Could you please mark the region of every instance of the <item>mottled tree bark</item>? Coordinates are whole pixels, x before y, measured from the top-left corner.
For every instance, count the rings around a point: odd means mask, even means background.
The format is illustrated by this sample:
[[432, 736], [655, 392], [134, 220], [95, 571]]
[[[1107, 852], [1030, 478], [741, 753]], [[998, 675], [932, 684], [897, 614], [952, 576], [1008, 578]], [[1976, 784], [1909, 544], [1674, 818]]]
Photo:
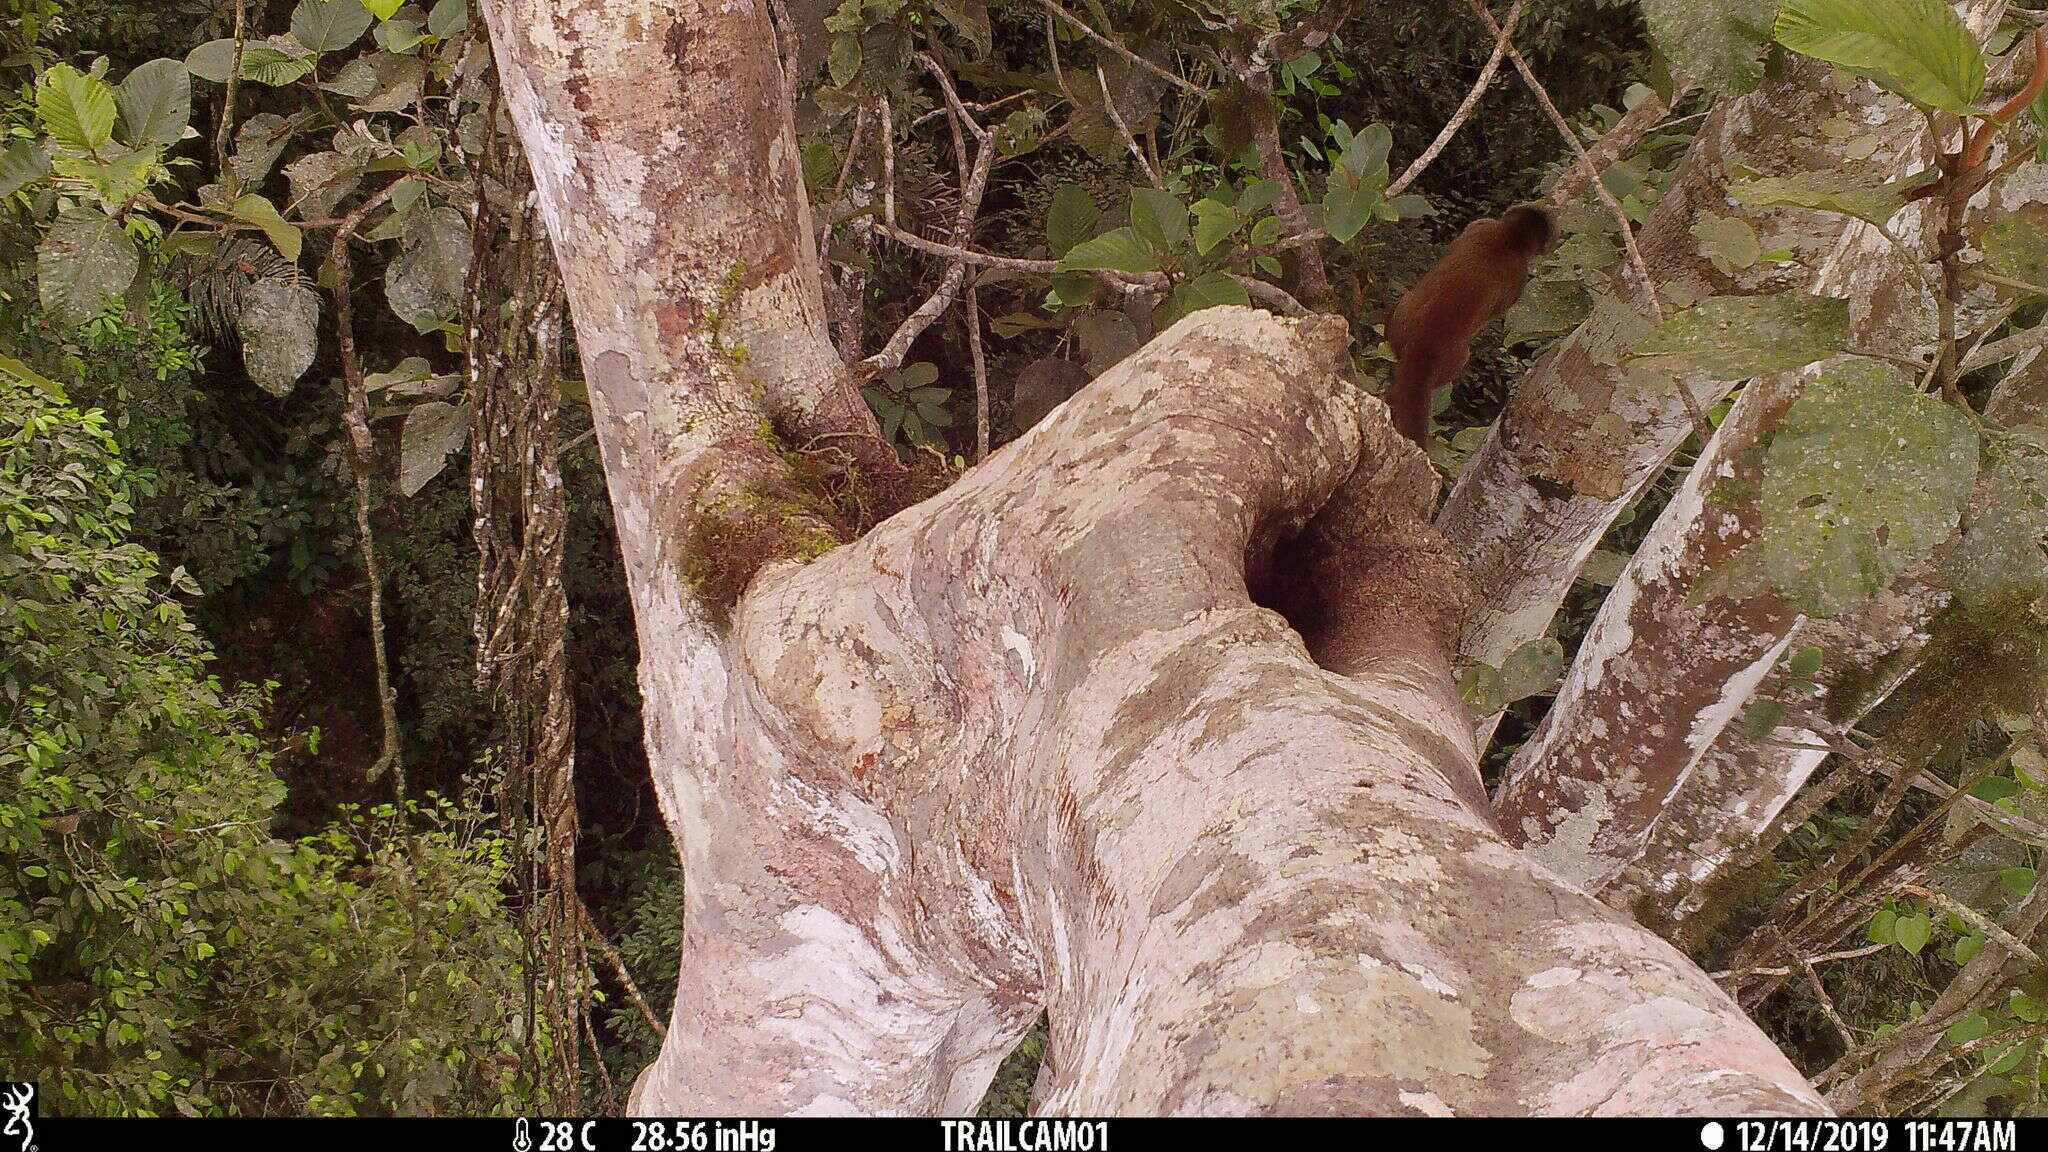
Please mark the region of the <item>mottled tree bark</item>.
[[[735, 676], [716, 771], [686, 780], [679, 833], [689, 855], [683, 990], [662, 1056], [641, 1082], [635, 1107], [656, 1112], [964, 1112], [979, 1098], [998, 1059], [1042, 1010], [1055, 1022], [1042, 1107], [1055, 1113], [1587, 1113], [1812, 1110], [1817, 1103], [1771, 1044], [1681, 954], [1508, 847], [1489, 815], [1443, 642], [1456, 576], [1424, 522], [1431, 484], [1384, 414], [1336, 376], [1342, 325], [1215, 308], [1184, 320], [941, 495], [823, 558], [766, 572], [741, 604], [727, 648]], [[1245, 565], [1318, 511], [1346, 583], [1295, 629], [1249, 598]]]

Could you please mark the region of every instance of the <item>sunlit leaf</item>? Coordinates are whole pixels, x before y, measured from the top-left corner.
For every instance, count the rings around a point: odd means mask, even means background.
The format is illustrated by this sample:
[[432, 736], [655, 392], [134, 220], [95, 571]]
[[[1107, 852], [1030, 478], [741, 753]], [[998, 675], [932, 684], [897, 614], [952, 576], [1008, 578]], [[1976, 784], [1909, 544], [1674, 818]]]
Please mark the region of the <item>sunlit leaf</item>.
[[1142, 241], [1156, 252], [1165, 254], [1187, 243], [1190, 231], [1187, 207], [1171, 193], [1160, 188], [1133, 188], [1130, 193], [1130, 210], [1131, 228]]
[[1764, 568], [1779, 592], [1796, 610], [1820, 617], [1836, 616], [1863, 604], [1903, 568], [1923, 558], [1954, 531], [1978, 475], [1979, 443], [1974, 426], [1950, 405], [1919, 391], [1892, 366], [1855, 360], [1830, 369], [1803, 390], [1772, 437], [1763, 459], [1762, 530], [1758, 541]]
[[1113, 230], [1073, 246], [1061, 260], [1062, 269], [1072, 271], [1108, 270], [1138, 273], [1158, 270], [1159, 264], [1153, 251], [1141, 241], [1133, 229], [1128, 227]]
[[1790, 50], [1840, 65], [1911, 101], [1957, 113], [1969, 112], [1984, 86], [1986, 67], [1982, 52], [1954, 10], [1941, 0], [1785, 0], [1773, 28], [1776, 40]]
[[290, 32], [307, 48], [316, 53], [324, 54], [346, 48], [355, 43], [372, 24], [371, 12], [358, 0], [301, 0], [290, 19]]
[[66, 64], [58, 64], [47, 70], [38, 80], [36, 87], [36, 111], [39, 118], [60, 144], [81, 151], [90, 151], [110, 141], [116, 120], [117, 109], [113, 90], [103, 81]]
[[1653, 44], [1679, 69], [1687, 73], [1702, 90], [1719, 97], [1753, 90], [1763, 73], [1759, 57], [1772, 36], [1771, 26], [1781, 0], [1641, 0], [1640, 6]]
[[191, 115], [191, 75], [180, 61], [158, 58], [132, 69], [117, 90], [117, 101], [123, 137], [131, 146], [141, 147], [152, 144], [170, 146], [184, 137]]
[[1765, 296], [1715, 297], [1671, 317], [1655, 328], [1633, 351], [1634, 358], [1669, 365], [1685, 365], [1718, 379], [1736, 379], [1799, 368], [1839, 354], [1847, 344], [1849, 328], [1848, 301], [1789, 292]]

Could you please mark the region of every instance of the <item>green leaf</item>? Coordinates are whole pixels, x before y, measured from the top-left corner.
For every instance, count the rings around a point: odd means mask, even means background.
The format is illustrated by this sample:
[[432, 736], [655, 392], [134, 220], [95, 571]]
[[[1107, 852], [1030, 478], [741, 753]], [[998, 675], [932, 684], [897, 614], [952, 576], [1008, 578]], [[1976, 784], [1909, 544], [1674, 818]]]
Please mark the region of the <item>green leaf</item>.
[[426, 401], [408, 410], [401, 433], [399, 488], [407, 498], [413, 497], [444, 467], [447, 457], [463, 445], [469, 432], [470, 420], [467, 406], [438, 401]]
[[428, 13], [427, 28], [431, 34], [444, 40], [452, 38], [467, 29], [469, 17], [468, 0], [438, 0]]
[[158, 58], [133, 68], [121, 84], [116, 95], [124, 141], [137, 148], [153, 144], [168, 147], [184, 137], [191, 115], [191, 75], [179, 60]]
[[1853, 360], [1831, 368], [1803, 390], [1787, 412], [1763, 455], [1762, 531], [1755, 545], [1774, 586], [1796, 610], [1820, 617], [1836, 616], [1864, 603], [1903, 568], [1922, 559], [1953, 532], [1976, 482], [1980, 444], [1973, 424], [1953, 407], [1920, 391], [1889, 365]]
[[1997, 274], [2038, 286], [2048, 286], [2048, 230], [2048, 204], [2029, 203], [2015, 211], [2003, 214], [1984, 230], [1981, 241], [1986, 266]]
[[1634, 359], [1655, 361], [1660, 366], [1689, 366], [1716, 379], [1736, 379], [1799, 368], [1839, 354], [1847, 344], [1849, 328], [1848, 300], [1789, 292], [1766, 296], [1714, 297], [1675, 315], [1653, 329], [1633, 352]]
[[1501, 700], [1505, 703], [1511, 703], [1528, 697], [1550, 692], [1557, 686], [1566, 664], [1561, 643], [1553, 637], [1543, 636], [1520, 645], [1503, 662], [1500, 669]]
[[858, 37], [849, 33], [834, 36], [830, 43], [827, 60], [829, 73], [835, 87], [846, 88], [858, 75], [863, 59], [862, 46]]
[[2008, 891], [2015, 896], [2024, 896], [2031, 892], [2037, 880], [2036, 869], [2025, 867], [2014, 867], [2001, 870], [2000, 875], [2001, 882]]
[[1911, 954], [1918, 955], [1931, 937], [1932, 927], [1931, 920], [1926, 914], [1899, 914], [1894, 925], [1895, 942]]
[[1790, 50], [1840, 65], [1915, 103], [1960, 114], [1969, 112], [1984, 87], [1986, 67], [1982, 52], [1952, 7], [1940, 0], [1785, 0], [1773, 28], [1776, 40]]
[[1958, 938], [1950, 948], [1951, 961], [1959, 965], [1966, 964], [1980, 951], [1986, 942], [1986, 937], [1975, 932]]
[[1980, 619], [2022, 618], [2032, 604], [2048, 593], [2048, 553], [2042, 542], [2048, 539], [2048, 449], [2017, 436], [1994, 438], [1970, 517], [1957, 547], [1945, 552], [1941, 569], [1958, 606]]
[[1282, 189], [1278, 181], [1263, 179], [1248, 182], [1234, 204], [1238, 211], [1248, 219], [1263, 211], [1277, 201]]
[[57, 216], [38, 247], [38, 284], [41, 302], [53, 321], [64, 326], [79, 326], [93, 319], [127, 290], [140, 268], [140, 255], [117, 219], [96, 210], [74, 207]]
[[1179, 315], [1186, 315], [1206, 308], [1223, 305], [1249, 306], [1250, 299], [1244, 286], [1228, 274], [1216, 270], [1176, 286], [1173, 293], [1173, 305]]
[[1387, 172], [1383, 166], [1360, 178], [1341, 167], [1332, 171], [1322, 204], [1325, 230], [1340, 243], [1348, 243], [1370, 222], [1385, 186]]
[[1771, 736], [1786, 720], [1787, 709], [1782, 703], [1772, 700], [1757, 700], [1746, 709], [1740, 721], [1740, 727], [1743, 734], [1751, 740], [1762, 740]]
[[183, 62], [189, 73], [200, 79], [215, 83], [224, 83], [232, 69], [236, 42], [231, 39], [218, 39], [200, 44], [191, 50]]
[[396, 13], [403, 4], [404, 0], [359, 0], [364, 9], [380, 20], [387, 20]]
[[59, 402], [68, 402], [65, 390], [60, 383], [37, 372], [23, 362], [10, 356], [0, 355], [0, 371], [12, 377], [37, 388]]
[[226, 211], [236, 219], [258, 226], [287, 260], [296, 262], [302, 249], [303, 237], [298, 227], [286, 221], [267, 198], [253, 193], [239, 197]]
[[110, 141], [118, 112], [112, 89], [97, 77], [86, 74], [67, 64], [57, 64], [39, 78], [36, 89], [36, 109], [38, 117], [60, 144], [79, 151], [90, 151]]
[[1245, 219], [1235, 208], [1210, 199], [1201, 199], [1192, 206], [1195, 219], [1192, 236], [1195, 249], [1198, 254], [1206, 255], [1244, 225]]
[[1186, 206], [1171, 193], [1159, 188], [1132, 188], [1130, 195], [1130, 210], [1131, 228], [1144, 243], [1154, 251], [1163, 255], [1185, 245], [1189, 237], [1189, 212]]
[[1062, 258], [1060, 266], [1064, 271], [1086, 271], [1105, 270], [1141, 273], [1158, 270], [1159, 263], [1152, 250], [1142, 242], [1132, 228], [1126, 227], [1113, 230], [1076, 245]]
[[1781, 0], [1641, 0], [1641, 7], [1652, 43], [1674, 66], [1690, 75], [1703, 90], [1715, 96], [1736, 95], [1755, 88], [1764, 71], [1758, 58], [1771, 37], [1771, 25]]
[[1801, 679], [1812, 679], [1820, 670], [1823, 663], [1823, 653], [1819, 647], [1806, 647], [1795, 653], [1789, 663], [1789, 672], [1793, 677]]
[[1873, 943], [1888, 945], [1896, 942], [1896, 924], [1899, 916], [1894, 910], [1882, 909], [1875, 913], [1866, 930], [1866, 937]]
[[446, 205], [413, 213], [404, 225], [399, 256], [388, 266], [385, 279], [386, 296], [394, 312], [421, 332], [428, 332], [458, 317], [471, 259], [471, 242], [468, 224], [459, 211]]
[[10, 196], [28, 184], [48, 174], [51, 166], [48, 154], [32, 141], [16, 140], [4, 152], [0, 152], [0, 197]]
[[[1993, 1028], [1990, 1018], [1982, 1013], [1974, 1013], [1959, 1021], [1948, 1030], [1945, 1038], [1952, 1043], [1966, 1043], [1989, 1035]], [[1919, 946], [1909, 946], [1908, 951], [1918, 954]], [[1920, 942], [1924, 945], [1924, 939]]]
[[1046, 230], [1048, 244], [1055, 258], [1064, 257], [1074, 246], [1092, 236], [1101, 213], [1085, 189], [1077, 185], [1069, 184], [1060, 187], [1055, 193], [1049, 206]]
[[1284, 227], [1283, 223], [1277, 216], [1269, 215], [1256, 220], [1249, 237], [1249, 243], [1254, 247], [1264, 247], [1272, 245], [1281, 239]]
[[410, 18], [386, 19], [376, 27], [372, 37], [379, 46], [394, 53], [407, 54], [413, 53], [424, 42], [426, 35], [424, 27], [418, 20]]
[[1739, 203], [1751, 206], [1793, 206], [1847, 215], [1882, 226], [1905, 205], [1903, 191], [1912, 186], [1912, 181], [1885, 183], [1844, 172], [1811, 171], [1788, 177], [1772, 177], [1734, 183], [1728, 189], [1730, 196]]
[[1385, 187], [1387, 162], [1392, 142], [1391, 132], [1385, 124], [1374, 123], [1357, 133], [1345, 147], [1337, 162], [1337, 166], [1362, 181], [1369, 181], [1378, 172], [1378, 185]]
[[290, 31], [305, 47], [318, 54], [341, 50], [354, 44], [372, 24], [371, 12], [358, 0], [301, 0], [291, 16]]
[[235, 326], [242, 342], [244, 368], [250, 379], [268, 392], [280, 396], [288, 394], [316, 358], [319, 299], [315, 291], [295, 279], [265, 278], [253, 281], [245, 291]]

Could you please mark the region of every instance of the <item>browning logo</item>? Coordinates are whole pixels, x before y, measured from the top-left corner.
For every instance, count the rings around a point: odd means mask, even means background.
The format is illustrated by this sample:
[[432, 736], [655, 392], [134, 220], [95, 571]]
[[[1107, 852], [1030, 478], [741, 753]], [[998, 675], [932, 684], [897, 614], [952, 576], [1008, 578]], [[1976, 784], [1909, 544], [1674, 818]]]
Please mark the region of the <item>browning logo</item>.
[[32, 1082], [0, 1082], [0, 1152], [36, 1152], [34, 1120], [37, 1116], [37, 1088]]

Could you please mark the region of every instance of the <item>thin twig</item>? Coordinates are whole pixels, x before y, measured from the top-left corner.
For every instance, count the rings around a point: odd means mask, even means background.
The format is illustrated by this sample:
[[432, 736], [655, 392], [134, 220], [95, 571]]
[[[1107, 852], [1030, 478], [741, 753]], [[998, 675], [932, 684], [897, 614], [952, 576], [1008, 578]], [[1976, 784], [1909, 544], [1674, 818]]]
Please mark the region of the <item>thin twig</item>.
[[345, 390], [345, 417], [355, 491], [355, 518], [368, 592], [371, 642], [382, 733], [382, 749], [367, 774], [373, 779], [388, 768], [394, 772], [394, 796], [402, 801], [405, 794], [404, 772], [399, 749], [399, 731], [385, 639], [381, 579], [371, 523], [370, 483], [374, 468], [374, 443], [369, 425], [367, 391], [353, 333], [348, 244], [364, 219], [387, 200], [401, 181], [393, 181], [353, 210], [333, 235], [330, 262], [333, 277], [339, 359]]
[[1171, 84], [1206, 100], [1210, 95], [1207, 91], [1136, 53], [1114, 40], [1098, 32], [1053, 0], [1040, 0], [1041, 4], [1051, 13], [1099, 44], [1110, 49], [1130, 62], [1158, 76]]
[[1384, 191], [1383, 195], [1390, 199], [1403, 193], [1442, 152], [1470, 116], [1493, 81], [1500, 65], [1506, 55], [1510, 38], [1518, 22], [1526, 0], [1514, 0], [1500, 26], [1502, 31], [1496, 36], [1493, 50], [1474, 84], [1430, 145], [1406, 167], [1403, 171]]
[[966, 288], [964, 314], [975, 386], [976, 436], [976, 463], [987, 459], [990, 443], [989, 394], [987, 371], [980, 328], [982, 324], [977, 289], [971, 281]]
[[651, 1027], [658, 1038], [666, 1039], [667, 1032], [665, 1024], [652, 1009], [632, 975], [622, 956], [598, 928], [588, 909], [579, 898], [574, 902], [586, 934], [613, 969], [614, 974]]
[[1118, 109], [1102, 66], [1098, 60], [1095, 70], [1103, 93], [1105, 110], [1111, 122], [1118, 132], [1127, 149], [1146, 172], [1154, 187], [1165, 188], [1164, 174], [1154, 165], [1149, 155], [1142, 149]]
[[230, 173], [229, 146], [231, 139], [243, 57], [247, 0], [236, 0], [233, 29], [234, 47], [224, 89], [221, 115], [215, 129], [214, 148], [217, 172]]

